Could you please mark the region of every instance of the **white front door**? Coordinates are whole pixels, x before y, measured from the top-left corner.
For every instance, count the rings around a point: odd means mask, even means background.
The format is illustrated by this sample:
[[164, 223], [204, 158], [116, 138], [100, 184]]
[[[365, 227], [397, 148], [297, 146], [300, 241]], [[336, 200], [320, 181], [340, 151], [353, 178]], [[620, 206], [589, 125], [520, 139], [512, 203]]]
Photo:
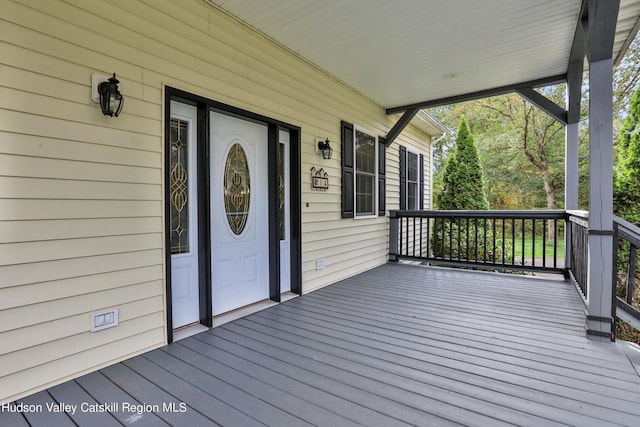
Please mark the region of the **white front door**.
[[279, 135], [278, 156], [278, 225], [278, 232], [280, 243], [280, 281], [281, 293], [289, 292], [291, 289], [290, 247], [290, 189], [289, 178], [290, 174], [289, 167], [289, 147], [290, 135], [288, 130], [282, 130]]
[[210, 112], [210, 183], [212, 306], [213, 316], [269, 298], [268, 209], [268, 186], [267, 163], [268, 135], [267, 126], [214, 112]]
[[171, 101], [170, 142], [170, 166], [169, 170], [170, 196], [168, 202], [170, 206], [171, 242], [171, 287], [173, 318], [173, 329], [199, 321], [198, 239], [197, 192], [197, 109], [193, 106]]

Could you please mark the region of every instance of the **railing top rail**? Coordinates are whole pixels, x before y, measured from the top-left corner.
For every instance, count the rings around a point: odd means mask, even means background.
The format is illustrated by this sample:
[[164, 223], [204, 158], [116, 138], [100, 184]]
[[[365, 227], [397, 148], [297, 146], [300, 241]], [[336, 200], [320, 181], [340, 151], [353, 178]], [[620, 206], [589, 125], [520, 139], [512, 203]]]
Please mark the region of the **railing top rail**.
[[580, 210], [566, 210], [567, 215], [572, 216], [583, 219], [588, 220], [589, 216], [589, 212], [588, 211]]
[[577, 224], [583, 227], [588, 229], [589, 228], [589, 224], [588, 220], [583, 217], [573, 216], [575, 215], [568, 215], [568, 220], [573, 223]]
[[624, 238], [636, 246], [640, 246], [640, 228], [629, 222], [619, 217], [614, 216], [614, 227], [617, 227], [618, 235]]
[[390, 210], [390, 218], [407, 217], [420, 217], [425, 218], [448, 217], [477, 218], [518, 219], [566, 219], [566, 212], [563, 210]]

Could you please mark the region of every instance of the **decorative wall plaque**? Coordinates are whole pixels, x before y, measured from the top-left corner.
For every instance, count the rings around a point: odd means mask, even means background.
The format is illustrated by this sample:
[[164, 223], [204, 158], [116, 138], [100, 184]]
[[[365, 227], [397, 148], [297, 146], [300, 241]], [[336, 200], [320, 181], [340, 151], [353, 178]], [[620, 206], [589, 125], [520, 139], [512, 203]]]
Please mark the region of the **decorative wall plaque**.
[[321, 191], [327, 191], [329, 187], [328, 173], [321, 168], [317, 171], [315, 167], [311, 167], [311, 176], [312, 190]]

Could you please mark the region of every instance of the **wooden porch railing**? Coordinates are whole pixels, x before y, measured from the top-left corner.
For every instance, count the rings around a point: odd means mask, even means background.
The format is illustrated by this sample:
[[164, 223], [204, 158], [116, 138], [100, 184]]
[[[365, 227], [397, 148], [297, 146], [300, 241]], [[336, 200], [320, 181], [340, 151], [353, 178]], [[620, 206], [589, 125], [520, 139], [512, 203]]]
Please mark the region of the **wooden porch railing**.
[[[390, 261], [407, 260], [421, 261], [436, 265], [472, 267], [481, 269], [560, 272], [572, 280], [588, 306], [589, 234], [588, 212], [553, 210], [530, 211], [405, 211], [391, 210], [390, 215], [389, 257]], [[640, 290], [635, 286], [640, 240], [640, 228], [614, 216], [613, 265], [612, 290], [614, 294], [611, 317], [618, 317], [640, 331]], [[619, 271], [625, 271], [624, 277], [619, 278]]]
[[581, 293], [584, 300], [586, 301], [588, 294], [588, 232], [589, 228], [588, 221], [588, 213], [584, 211], [567, 211], [567, 239], [568, 245], [566, 253], [568, 258], [567, 267], [567, 273], [575, 283]]
[[559, 250], [564, 247], [564, 230], [567, 217], [565, 211], [556, 210], [534, 211], [433, 211], [390, 211], [390, 260], [418, 260], [440, 265], [462, 266], [488, 269], [565, 272], [564, 258], [560, 256]]
[[[640, 330], [640, 289], [636, 288], [635, 284], [637, 273], [636, 266], [638, 262], [637, 254], [637, 250], [640, 245], [640, 228], [618, 217], [614, 217], [614, 249], [613, 253], [614, 267], [614, 275], [613, 280], [614, 292], [617, 290], [615, 299], [616, 303], [614, 309], [614, 317], [618, 317], [635, 328]], [[626, 273], [621, 277], [617, 276], [619, 272], [625, 272], [626, 269]]]

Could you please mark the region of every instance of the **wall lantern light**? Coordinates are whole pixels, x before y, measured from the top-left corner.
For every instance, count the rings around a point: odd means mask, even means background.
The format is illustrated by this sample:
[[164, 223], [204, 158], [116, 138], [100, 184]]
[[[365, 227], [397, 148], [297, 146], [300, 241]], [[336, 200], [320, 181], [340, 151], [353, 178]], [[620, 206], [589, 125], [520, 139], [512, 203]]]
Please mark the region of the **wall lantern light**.
[[101, 109], [104, 115], [115, 117], [119, 115], [123, 107], [124, 99], [118, 89], [119, 79], [118, 81], [114, 72], [113, 77], [109, 78], [107, 82], [103, 82], [98, 85], [98, 93], [99, 91]]
[[99, 104], [104, 115], [112, 117], [117, 117], [120, 113], [122, 109], [124, 101], [124, 97], [119, 90], [119, 82], [114, 72], [112, 77], [105, 76], [100, 74], [94, 73], [92, 76], [92, 100]]
[[321, 153], [323, 158], [324, 159], [331, 159], [332, 157], [333, 150], [330, 146], [330, 142], [328, 138], [324, 141], [320, 140], [317, 141], [317, 152]]

